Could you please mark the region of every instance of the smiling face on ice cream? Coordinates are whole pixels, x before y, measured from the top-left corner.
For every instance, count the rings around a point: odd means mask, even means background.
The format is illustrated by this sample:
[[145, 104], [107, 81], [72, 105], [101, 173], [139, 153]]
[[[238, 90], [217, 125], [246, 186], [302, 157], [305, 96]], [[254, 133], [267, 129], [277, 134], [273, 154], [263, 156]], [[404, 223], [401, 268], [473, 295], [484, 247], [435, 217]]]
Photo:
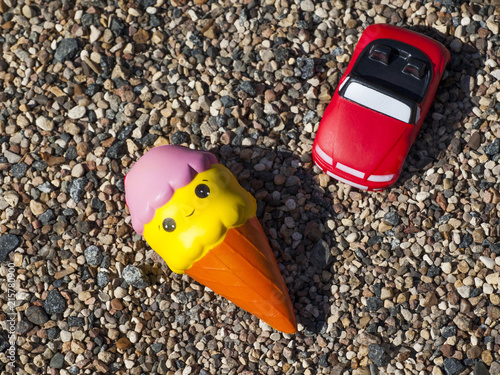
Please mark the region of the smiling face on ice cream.
[[156, 211], [155, 218], [144, 226], [144, 237], [153, 249], [161, 255], [174, 272], [181, 273], [190, 268], [194, 262], [204, 256], [206, 252], [222, 241], [228, 228], [242, 225], [249, 218], [255, 214], [256, 206], [254, 198], [240, 186], [235, 177], [223, 166], [215, 163], [209, 170], [200, 173], [186, 186], [176, 190], [170, 201]]

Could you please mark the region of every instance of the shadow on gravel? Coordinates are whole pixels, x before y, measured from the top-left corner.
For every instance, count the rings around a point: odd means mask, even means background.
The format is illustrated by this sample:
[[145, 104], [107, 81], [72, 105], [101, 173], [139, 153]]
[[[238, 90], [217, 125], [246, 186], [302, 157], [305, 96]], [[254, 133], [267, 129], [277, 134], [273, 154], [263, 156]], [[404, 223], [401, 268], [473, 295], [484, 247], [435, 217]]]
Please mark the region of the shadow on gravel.
[[[407, 185], [416, 176], [431, 168], [438, 168], [446, 164], [450, 153], [446, 150], [450, 150], [452, 155], [458, 155], [466, 146], [458, 133], [463, 133], [464, 129], [463, 121], [471, 112], [473, 107], [477, 104], [476, 99], [469, 96], [473, 88], [470, 85], [471, 77], [476, 77], [478, 71], [483, 64], [483, 59], [476, 47], [470, 44], [462, 44], [459, 38], [444, 34], [432, 28], [419, 26], [410, 29], [428, 36], [442, 43], [451, 52], [451, 59], [436, 93], [434, 103], [427, 116], [417, 138], [408, 155], [400, 178], [395, 186]], [[477, 119], [472, 125], [473, 129], [478, 129], [483, 121]], [[450, 46], [462, 45], [461, 52], [454, 52]]]
[[[278, 151], [263, 147], [246, 148], [255, 155], [250, 159], [244, 160], [230, 148], [214, 150], [222, 164], [226, 165], [237, 177], [242, 186], [253, 194], [257, 200], [257, 217], [263, 226], [281, 269], [294, 307], [296, 311], [297, 321], [305, 327], [305, 336], [311, 336], [326, 332], [326, 320], [330, 313], [330, 301], [333, 276], [331, 272], [337, 246], [335, 239], [326, 222], [335, 215], [333, 209], [334, 203], [331, 194], [318, 187], [312, 168], [312, 161], [301, 161], [300, 157], [288, 151]], [[272, 162], [272, 166], [260, 171], [262, 166]], [[279, 171], [277, 175], [271, 171]]]

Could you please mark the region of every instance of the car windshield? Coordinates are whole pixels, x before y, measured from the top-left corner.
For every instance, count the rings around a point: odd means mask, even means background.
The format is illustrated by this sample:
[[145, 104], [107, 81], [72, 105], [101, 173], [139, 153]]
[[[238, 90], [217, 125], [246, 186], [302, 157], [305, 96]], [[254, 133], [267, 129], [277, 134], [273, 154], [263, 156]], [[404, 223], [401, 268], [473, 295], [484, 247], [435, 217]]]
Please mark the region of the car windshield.
[[351, 79], [344, 91], [342, 96], [347, 99], [370, 109], [406, 123], [412, 123], [413, 113], [412, 106], [394, 97], [363, 84], [356, 80]]

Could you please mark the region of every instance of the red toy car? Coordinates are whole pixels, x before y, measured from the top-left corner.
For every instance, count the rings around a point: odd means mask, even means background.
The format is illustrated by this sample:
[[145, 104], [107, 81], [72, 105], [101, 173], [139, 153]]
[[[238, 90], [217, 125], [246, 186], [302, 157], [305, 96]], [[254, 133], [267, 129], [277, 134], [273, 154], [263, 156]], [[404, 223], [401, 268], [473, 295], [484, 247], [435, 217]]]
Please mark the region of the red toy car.
[[313, 146], [313, 159], [320, 168], [333, 178], [363, 190], [379, 190], [389, 187], [398, 179], [408, 152], [416, 137], [429, 110], [445, 68], [450, 59], [450, 53], [442, 44], [428, 37], [412, 31], [389, 25], [378, 24], [367, 27], [354, 50], [353, 56], [322, 118]]

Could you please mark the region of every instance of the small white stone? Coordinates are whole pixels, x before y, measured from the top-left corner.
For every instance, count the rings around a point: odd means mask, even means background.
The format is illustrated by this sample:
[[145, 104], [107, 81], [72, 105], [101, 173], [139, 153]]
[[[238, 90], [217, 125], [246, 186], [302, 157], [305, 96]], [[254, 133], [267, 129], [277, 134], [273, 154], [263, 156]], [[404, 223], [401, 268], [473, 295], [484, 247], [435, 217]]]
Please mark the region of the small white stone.
[[430, 194], [431, 193], [425, 192], [418, 192], [416, 196], [417, 201], [422, 202], [429, 198]]
[[489, 74], [495, 78], [495, 79], [500, 80], [500, 69], [497, 69], [493, 71]]
[[100, 30], [93, 25], [92, 26], [91, 24], [90, 29], [89, 43], [92, 44], [98, 41], [99, 38], [101, 37], [102, 33]]
[[19, 201], [19, 197], [14, 191], [10, 191], [6, 193], [5, 192], [4, 197], [5, 201], [12, 207], [16, 207]]
[[50, 120], [43, 116], [42, 116], [36, 119], [36, 125], [42, 130], [47, 131], [51, 131], [54, 129], [54, 125], [53, 121]]
[[483, 292], [488, 295], [493, 294], [494, 290], [492, 286], [490, 284], [486, 283], [483, 286]]
[[82, 165], [80, 164], [76, 164], [73, 168], [71, 174], [74, 177], [78, 178], [83, 176], [85, 172], [85, 171]]
[[357, 233], [353, 232], [355, 233], [351, 233], [346, 237], [346, 241], [349, 243], [352, 243], [356, 241], [358, 238], [358, 233]]
[[470, 294], [473, 288], [470, 286], [460, 286], [462, 287], [458, 287], [457, 290], [458, 294], [463, 298], [469, 298], [470, 296]]
[[383, 23], [387, 23], [387, 18], [383, 16], [379, 15], [376, 15], [374, 18], [374, 22], [377, 24]]
[[452, 264], [449, 262], [443, 262], [441, 265], [441, 267], [442, 271], [446, 274], [451, 274], [452, 270]]
[[60, 337], [62, 342], [70, 342], [72, 340], [72, 336], [70, 332], [68, 331], [62, 330], [60, 333]]
[[484, 256], [480, 256], [480, 261], [489, 269], [493, 269], [495, 265], [495, 262], [490, 258]]
[[119, 299], [124, 298], [128, 294], [126, 290], [125, 289], [121, 287], [117, 287], [114, 291], [114, 297]]
[[321, 18], [326, 18], [328, 17], [328, 13], [327, 12], [324, 8], [320, 7], [315, 10], [316, 17], [317, 16]]
[[18, 163], [21, 159], [22, 157], [19, 155], [8, 150], [3, 151], [3, 155], [7, 160], [10, 164], [14, 164]]
[[300, 5], [301, 9], [302, 10], [306, 12], [313, 12], [315, 9], [314, 3], [310, 0], [304, 0], [306, 1], [302, 1]]
[[72, 108], [68, 113], [69, 118], [74, 119], [80, 119], [85, 116], [86, 112], [86, 108], [81, 106], [76, 106]]
[[487, 28], [495, 35], [499, 33], [499, 26], [498, 22], [496, 22], [492, 20], [488, 21], [486, 23]]
[[131, 343], [134, 344], [138, 342], [139, 341], [139, 337], [137, 333], [138, 332], [133, 331], [129, 331], [127, 334], [127, 336]]
[[490, 274], [485, 277], [486, 282], [491, 285], [496, 285], [498, 286], [500, 280], [499, 275], [499, 273], [492, 273], [494, 274]]

